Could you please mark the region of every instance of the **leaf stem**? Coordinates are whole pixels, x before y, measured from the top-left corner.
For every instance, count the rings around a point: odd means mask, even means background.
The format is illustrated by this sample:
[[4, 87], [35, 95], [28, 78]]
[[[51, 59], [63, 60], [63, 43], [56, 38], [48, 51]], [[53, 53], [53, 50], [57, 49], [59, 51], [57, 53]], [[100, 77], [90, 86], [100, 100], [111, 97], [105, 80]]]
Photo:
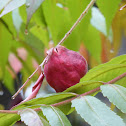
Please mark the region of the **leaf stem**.
[[[64, 101], [59, 102], [54, 104], [51, 104], [51, 106], [56, 106], [54, 107], [58, 106], [69, 103], [76, 98], [83, 96], [85, 96], [91, 94], [100, 90], [100, 87], [98, 87], [94, 89], [84, 93], [80, 95], [77, 95], [77, 96], [70, 99], [68, 99]], [[106, 84], [112, 84], [126, 76], [126, 72], [118, 76], [110, 81], [103, 83]], [[14, 110], [16, 111], [10, 110], [0, 110], [0, 113], [6, 113], [11, 114], [15, 114], [19, 113], [17, 112], [22, 110], [17, 110], [18, 111]], [[40, 108], [36, 108], [33, 110], [37, 111], [41, 111], [41, 109]]]

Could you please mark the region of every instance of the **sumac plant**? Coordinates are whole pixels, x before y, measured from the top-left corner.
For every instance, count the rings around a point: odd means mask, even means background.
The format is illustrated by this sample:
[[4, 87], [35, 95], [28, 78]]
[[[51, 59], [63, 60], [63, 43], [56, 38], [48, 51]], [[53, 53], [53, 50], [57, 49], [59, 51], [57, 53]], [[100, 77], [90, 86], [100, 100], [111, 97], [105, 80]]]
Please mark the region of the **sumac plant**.
[[[111, 29], [110, 25], [118, 7], [121, 0], [113, 0], [113, 3], [109, 0], [84, 0], [84, 4], [88, 6], [86, 8], [82, 13], [75, 23], [55, 47], [51, 48], [47, 51], [47, 55], [43, 61], [17, 92], [12, 96], [13, 100], [35, 74], [39, 69], [42, 72], [32, 88], [32, 93], [28, 97], [18, 104], [14, 106], [9, 110], [0, 110], [0, 126], [9, 126], [14, 124], [18, 121], [22, 121], [29, 126], [71, 126], [71, 124], [67, 117], [71, 112], [76, 111], [90, 126], [126, 126], [126, 55], [121, 55], [116, 57], [110, 58], [107, 54], [106, 50], [105, 46], [111, 44], [112, 48], [113, 49], [115, 46], [112, 37], [117, 37], [117, 31], [113, 32], [113, 36], [110, 34], [113, 27]], [[41, 38], [41, 34], [38, 32], [42, 33], [46, 36], [48, 30], [50, 36], [55, 40], [59, 40], [57, 32], [53, 32], [57, 29], [53, 27], [54, 24], [58, 25], [57, 20], [61, 18], [56, 17], [56, 19], [54, 15], [51, 17], [55, 19], [56, 23], [47, 16], [41, 25], [40, 12], [44, 15], [49, 11], [45, 9], [49, 8], [54, 10], [48, 13], [56, 12], [58, 13], [63, 11], [67, 15], [69, 15], [72, 9], [69, 9], [73, 4], [67, 1], [53, 0], [45, 0], [45, 6], [43, 5], [42, 10], [38, 12], [39, 18], [35, 18], [36, 22], [40, 25], [48, 27], [46, 31], [42, 30], [40, 26], [34, 27], [28, 31], [28, 25], [33, 14], [41, 6], [39, 5], [44, 4], [43, 0], [22, 0], [17, 4], [14, 0], [1, 2], [3, 0], [0, 0], [0, 9], [2, 12], [0, 16], [1, 17], [14, 9], [26, 4], [27, 20], [25, 33], [28, 34], [34, 33], [33, 38], [34, 35]], [[80, 31], [87, 29], [84, 34], [79, 33], [77, 37], [83, 39], [88, 50], [88, 56], [93, 55], [97, 60], [99, 64], [89, 70], [88, 63], [84, 57], [78, 52], [69, 49], [65, 46], [60, 46], [72, 32], [79, 23], [83, 26], [82, 18], [83, 18], [90, 8], [92, 8], [92, 13], [91, 24], [85, 25], [85, 27], [77, 27], [81, 29]], [[55, 89], [56, 93], [49, 94], [42, 97], [36, 98], [39, 90], [42, 85], [44, 77], [48, 83], [51, 87]], [[95, 43], [88, 44], [92, 38], [99, 42], [101, 36], [103, 44], [107, 40], [106, 44], [100, 45], [103, 46], [101, 57], [103, 63], [101, 65], [98, 56], [94, 54], [97, 49], [93, 50], [96, 46], [100, 46]], [[20, 40], [20, 34], [19, 30], [21, 26], [21, 18], [18, 14], [18, 10], [12, 12], [13, 21], [18, 34], [17, 33], [17, 37], [21, 43], [25, 42]], [[109, 100], [110, 106], [107, 105], [100, 100], [94, 96], [100, 92]], [[6, 29], [9, 29], [9, 33], [14, 34], [11, 31], [11, 26], [6, 24], [2, 18], [0, 22], [4, 22]], [[32, 37], [29, 42], [28, 42], [31, 48], [32, 43], [35, 50], [37, 43], [32, 41]], [[126, 6], [124, 2], [120, 10], [120, 12], [124, 10]], [[100, 38], [98, 38], [97, 29], [100, 31]], [[76, 1], [75, 5], [81, 5], [77, 2], [82, 0], [74, 0]], [[117, 20], [118, 14], [114, 21], [118, 24], [119, 20]], [[108, 11], [112, 6], [112, 11], [109, 11], [110, 15], [108, 17]], [[96, 1], [97, 8], [92, 7]], [[92, 26], [96, 27], [95, 32], [89, 30], [94, 29]], [[97, 21], [102, 21], [103, 24], [97, 23]], [[55, 9], [51, 6], [56, 4]], [[112, 53], [113, 54], [113, 50], [108, 50]], [[101, 11], [104, 15], [104, 16], [99, 12]], [[100, 16], [100, 20], [96, 19]], [[43, 37], [46, 42], [48, 40]], [[36, 32], [35, 34], [36, 29], [40, 29]], [[104, 22], [106, 17], [106, 23]], [[62, 23], [61, 19], [59, 23]], [[89, 60], [95, 60], [90, 58]], [[66, 2], [68, 4], [63, 4]], [[20, 20], [15, 20], [17, 18]], [[87, 37], [89, 39], [84, 39]], [[75, 2], [70, 0], [68, 1]], [[61, 2], [62, 4], [58, 4]], [[63, 6], [67, 5], [67, 7]], [[68, 14], [68, 10], [70, 11]], [[67, 20], [69, 21], [69, 17]], [[35, 24], [33, 23], [31, 26]]]

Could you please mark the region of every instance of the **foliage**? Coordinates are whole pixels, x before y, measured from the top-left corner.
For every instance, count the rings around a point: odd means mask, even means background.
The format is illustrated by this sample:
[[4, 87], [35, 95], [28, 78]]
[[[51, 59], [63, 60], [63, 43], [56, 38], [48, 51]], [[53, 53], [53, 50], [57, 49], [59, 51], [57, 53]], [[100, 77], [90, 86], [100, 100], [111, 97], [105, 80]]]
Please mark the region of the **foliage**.
[[[121, 31], [124, 31], [124, 35], [126, 36], [126, 27], [125, 23], [126, 19], [126, 9], [119, 11], [120, 7], [126, 4], [125, 0], [114, 0], [114, 2], [109, 0], [96, 0], [96, 5], [91, 8], [83, 19], [65, 42], [63, 45], [72, 50], [79, 51], [87, 60], [90, 69], [86, 75], [82, 78], [80, 82], [61, 93], [55, 93], [30, 100], [15, 107], [13, 110], [19, 113], [0, 113], [0, 126], [12, 125], [20, 119], [27, 125], [33, 125], [44, 126], [49, 125], [62, 126], [67, 126], [71, 125], [66, 116], [76, 110], [79, 115], [88, 123], [93, 126], [119, 126], [117, 125], [124, 126], [126, 125], [124, 118], [118, 115], [126, 114], [126, 83], [125, 85], [126, 77], [121, 78], [113, 83], [105, 84], [108, 82], [126, 72], [126, 55], [123, 55], [116, 57], [119, 51], [122, 37]], [[24, 77], [23, 82], [28, 78], [37, 66], [41, 63], [45, 56], [45, 52], [52, 47], [57, 45], [58, 43], [72, 26], [79, 16], [89, 3], [89, 0], [19, 0], [21, 1], [13, 0], [0, 0], [0, 54], [0, 79], [4, 82], [4, 86], [13, 94], [15, 92], [13, 82], [14, 79], [18, 81], [16, 76], [20, 71]], [[94, 97], [99, 91], [122, 112], [119, 114], [113, 111], [101, 101]], [[37, 80], [37, 74], [33, 79], [33, 80]], [[91, 91], [97, 88], [98, 90], [90, 93]], [[83, 95], [88, 92], [89, 92], [87, 96]], [[34, 111], [39, 108], [39, 112]], [[13, 64], [15, 60], [16, 65]], [[56, 104], [60, 102], [60, 105]]]

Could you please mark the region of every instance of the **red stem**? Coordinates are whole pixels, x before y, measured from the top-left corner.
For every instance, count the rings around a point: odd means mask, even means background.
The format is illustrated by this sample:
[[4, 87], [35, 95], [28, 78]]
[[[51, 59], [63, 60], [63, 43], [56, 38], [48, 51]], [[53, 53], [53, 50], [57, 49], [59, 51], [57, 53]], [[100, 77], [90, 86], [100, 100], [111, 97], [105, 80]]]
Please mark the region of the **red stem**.
[[[76, 95], [78, 96], [72, 98], [58, 103], [52, 104], [52, 106], [59, 106], [64, 104], [69, 103], [76, 98], [80, 97], [81, 96], [85, 96], [91, 94], [100, 90], [100, 87], [94, 89], [84, 93], [80, 95]], [[126, 72], [122, 74], [108, 82], [107, 82], [103, 84], [112, 84], [126, 76]], [[19, 113], [17, 112], [22, 110], [20, 110], [14, 111], [10, 110], [0, 110], [0, 113], [4, 113], [13, 114], [11, 113], [15, 114]], [[33, 110], [37, 111], [41, 111], [41, 109], [40, 108], [36, 108]]]
[[105, 84], [112, 84], [117, 81], [121, 79], [126, 76], [126, 72], [117, 77], [113, 79], [108, 82], [104, 83]]

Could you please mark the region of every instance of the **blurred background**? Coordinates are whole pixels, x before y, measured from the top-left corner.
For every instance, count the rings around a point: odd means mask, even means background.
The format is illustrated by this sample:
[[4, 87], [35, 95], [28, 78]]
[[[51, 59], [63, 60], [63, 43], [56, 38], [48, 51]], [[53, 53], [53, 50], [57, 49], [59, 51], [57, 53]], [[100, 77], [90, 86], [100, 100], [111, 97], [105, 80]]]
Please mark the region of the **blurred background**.
[[[0, 0], [0, 12], [1, 10], [0, 19], [0, 109], [9, 109], [20, 102], [24, 99], [31, 93], [32, 87], [42, 71], [38, 71], [29, 82], [27, 86], [23, 90], [13, 101], [11, 98], [12, 96], [41, 63], [46, 56], [46, 51], [51, 48], [56, 46], [58, 43], [72, 26], [82, 12], [90, 2], [89, 0], [35, 0], [23, 0], [20, 2], [13, 0], [6, 0], [3, 2]], [[63, 44], [67, 48], [78, 52], [85, 57], [88, 63], [89, 69], [106, 62], [119, 55], [126, 54], [126, 8], [119, 9], [126, 4], [126, 0], [112, 0], [114, 1], [106, 0], [97, 0], [95, 4], [88, 12], [72, 33], [65, 41]], [[68, 116], [72, 126], [88, 126], [75, 111]], [[47, 94], [56, 92], [47, 84], [45, 79], [40, 90], [37, 97], [41, 97]], [[109, 106], [115, 111], [118, 111], [118, 114], [120, 114], [119, 110], [113, 107], [106, 98], [103, 97], [99, 92], [96, 96], [104, 102]], [[19, 122], [14, 126], [19, 125], [25, 125]], [[124, 114], [119, 116], [125, 116]]]

